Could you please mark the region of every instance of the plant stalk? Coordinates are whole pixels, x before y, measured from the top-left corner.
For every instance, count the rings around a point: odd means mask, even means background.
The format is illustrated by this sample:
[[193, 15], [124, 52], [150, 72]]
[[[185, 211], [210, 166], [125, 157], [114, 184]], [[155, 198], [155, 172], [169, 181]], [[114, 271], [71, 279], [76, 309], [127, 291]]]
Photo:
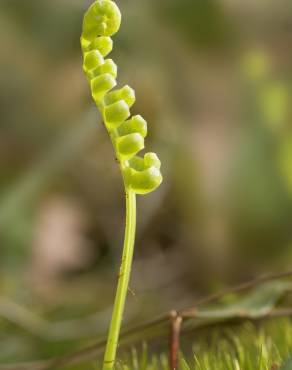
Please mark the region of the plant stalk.
[[102, 370], [113, 370], [115, 363], [119, 336], [128, 288], [132, 264], [134, 248], [136, 225], [136, 195], [132, 190], [126, 189], [126, 219], [125, 234], [122, 258], [120, 268], [115, 300], [112, 315], [104, 358], [103, 366]]

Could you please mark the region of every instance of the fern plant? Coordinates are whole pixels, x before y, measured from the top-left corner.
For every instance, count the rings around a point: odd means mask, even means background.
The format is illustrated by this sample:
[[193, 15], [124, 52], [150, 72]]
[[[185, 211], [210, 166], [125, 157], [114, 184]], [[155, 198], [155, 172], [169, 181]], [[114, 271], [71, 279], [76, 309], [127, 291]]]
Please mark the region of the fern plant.
[[88, 79], [90, 85], [92, 96], [102, 116], [105, 127], [111, 139], [122, 174], [126, 197], [126, 222], [124, 244], [116, 294], [103, 365], [103, 370], [112, 370], [115, 363], [120, 328], [127, 294], [133, 256], [136, 224], [136, 194], [146, 194], [157, 188], [163, 180], [160, 171], [160, 161], [155, 153], [146, 153], [143, 157], [136, 154], [144, 148], [144, 140], [147, 134], [147, 123], [139, 114], [130, 118], [130, 109], [135, 101], [135, 91], [127, 85], [116, 90], [117, 67], [113, 60], [104, 58], [112, 51], [113, 43], [111, 37], [119, 30], [121, 22], [121, 13], [116, 4], [110, 0], [97, 0], [90, 7], [84, 17], [81, 44], [83, 55], [83, 69]]

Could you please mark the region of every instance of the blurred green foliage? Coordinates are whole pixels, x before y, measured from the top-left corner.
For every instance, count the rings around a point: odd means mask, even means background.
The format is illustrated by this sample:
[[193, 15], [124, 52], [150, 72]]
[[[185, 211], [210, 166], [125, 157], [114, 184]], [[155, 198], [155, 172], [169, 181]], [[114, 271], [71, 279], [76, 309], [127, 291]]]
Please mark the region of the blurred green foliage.
[[181, 34], [181, 37], [191, 43], [191, 47], [207, 49], [210, 48], [214, 49], [225, 47], [234, 37], [231, 19], [227, 15], [219, 2], [212, 0], [198, 0], [194, 1], [190, 0], [183, 0], [179, 1], [173, 0], [165, 0], [159, 2], [158, 7], [159, 14], [163, 20], [177, 32]]

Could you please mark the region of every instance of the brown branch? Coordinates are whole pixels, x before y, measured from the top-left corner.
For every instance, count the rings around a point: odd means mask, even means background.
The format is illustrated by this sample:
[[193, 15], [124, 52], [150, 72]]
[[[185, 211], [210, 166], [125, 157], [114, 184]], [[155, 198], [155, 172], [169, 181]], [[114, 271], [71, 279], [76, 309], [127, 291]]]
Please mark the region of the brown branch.
[[178, 362], [178, 354], [180, 347], [180, 334], [182, 322], [182, 317], [178, 315], [179, 314], [175, 311], [171, 311], [169, 316], [170, 320], [170, 340], [169, 347], [170, 345], [169, 356], [169, 361], [170, 369], [173, 370], [177, 370]]
[[[64, 356], [57, 358], [30, 363], [23, 363], [8, 365], [0, 365], [0, 370], [47, 370], [54, 369], [69, 365], [81, 363], [84, 361], [89, 361], [95, 359], [104, 349], [105, 341], [103, 340], [91, 346]], [[193, 310], [197, 307], [207, 303], [212, 303], [217, 301], [228, 294], [241, 292], [262, 284], [271, 281], [292, 277], [292, 271], [289, 271], [281, 273], [262, 276], [236, 286], [225, 289], [220, 292], [198, 300], [193, 307], [186, 308], [177, 312], [181, 316], [189, 314], [190, 310]], [[167, 323], [169, 319], [169, 314], [164, 314], [155, 319], [134, 327], [122, 333], [121, 338], [123, 340], [142, 331]], [[274, 318], [279, 317], [292, 316], [292, 309], [283, 309], [274, 311], [255, 319], [257, 320], [261, 318]], [[242, 316], [238, 318], [246, 319], [247, 318]]]

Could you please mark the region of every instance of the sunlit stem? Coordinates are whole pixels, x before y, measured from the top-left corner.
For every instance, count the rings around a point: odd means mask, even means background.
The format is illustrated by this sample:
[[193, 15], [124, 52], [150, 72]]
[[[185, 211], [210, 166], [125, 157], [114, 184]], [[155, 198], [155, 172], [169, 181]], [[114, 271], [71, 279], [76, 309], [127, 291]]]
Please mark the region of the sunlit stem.
[[136, 194], [130, 190], [126, 190], [126, 220], [125, 235], [122, 258], [119, 275], [118, 283], [111, 321], [103, 364], [103, 370], [113, 370], [115, 363], [119, 336], [128, 288], [131, 270], [134, 248], [136, 224]]

